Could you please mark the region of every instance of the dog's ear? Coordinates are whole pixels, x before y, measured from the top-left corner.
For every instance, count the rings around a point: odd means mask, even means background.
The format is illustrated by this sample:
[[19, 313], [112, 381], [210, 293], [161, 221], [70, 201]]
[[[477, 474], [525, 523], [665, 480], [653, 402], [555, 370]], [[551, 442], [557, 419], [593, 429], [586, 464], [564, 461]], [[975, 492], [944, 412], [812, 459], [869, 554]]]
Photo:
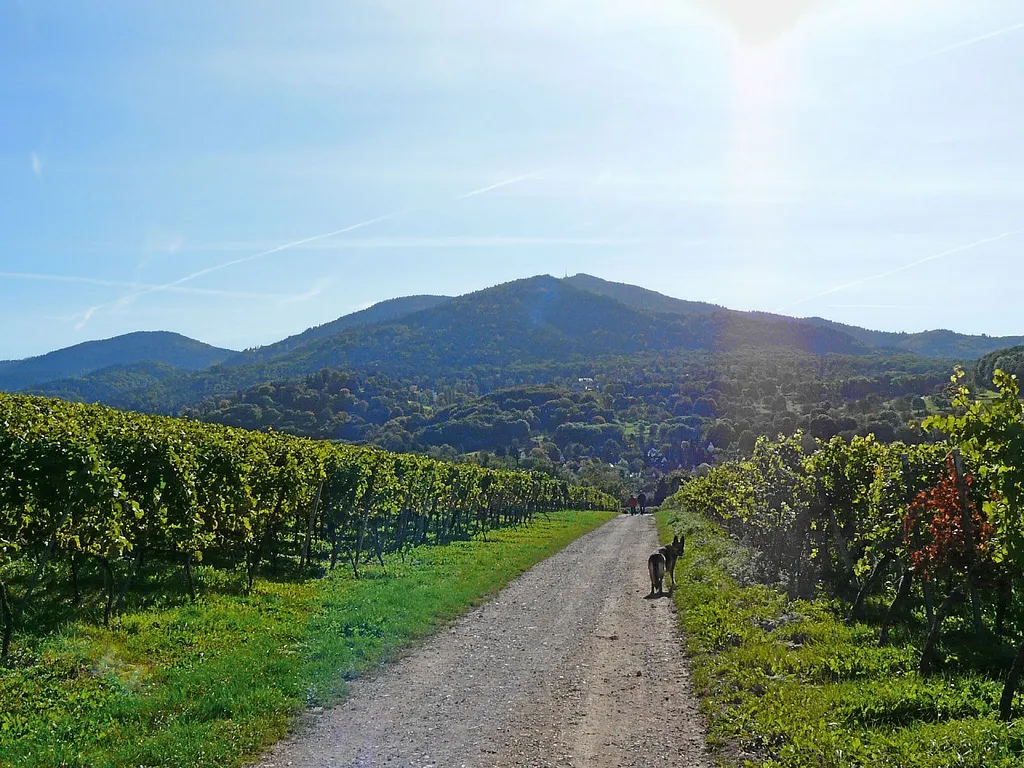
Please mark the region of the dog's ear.
[[678, 534], [676, 534], [674, 539], [673, 544], [677, 546], [678, 546], [680, 542], [680, 538]]

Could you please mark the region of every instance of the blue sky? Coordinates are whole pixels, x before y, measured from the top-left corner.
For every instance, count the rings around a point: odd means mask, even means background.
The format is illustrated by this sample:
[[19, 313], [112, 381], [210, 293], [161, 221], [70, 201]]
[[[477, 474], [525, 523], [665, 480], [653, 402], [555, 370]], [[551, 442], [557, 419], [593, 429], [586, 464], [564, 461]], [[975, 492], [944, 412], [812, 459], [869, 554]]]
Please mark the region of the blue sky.
[[938, 327], [995, 335], [1024, 333], [1019, 307], [1024, 229], [1024, 11], [1015, 0], [530, 0], [504, 4], [464, 0], [217, 0], [75, 0], [0, 0], [0, 358], [15, 358], [138, 329], [167, 329], [235, 349], [269, 342], [383, 299], [417, 293], [462, 293], [533, 274], [584, 272], [732, 307], [817, 315], [874, 328], [912, 331]]

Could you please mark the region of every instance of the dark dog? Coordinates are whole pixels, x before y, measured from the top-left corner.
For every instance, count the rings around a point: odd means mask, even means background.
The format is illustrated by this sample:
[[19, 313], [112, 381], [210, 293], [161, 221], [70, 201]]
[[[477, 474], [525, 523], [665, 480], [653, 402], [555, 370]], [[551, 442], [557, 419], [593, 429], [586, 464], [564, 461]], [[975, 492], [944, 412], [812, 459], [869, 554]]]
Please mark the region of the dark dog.
[[661, 548], [649, 556], [648, 565], [651, 582], [651, 594], [647, 597], [664, 596], [664, 582], [666, 575], [670, 576], [673, 590], [675, 586], [674, 573], [677, 561], [683, 554], [685, 547], [685, 538], [676, 535], [672, 543]]

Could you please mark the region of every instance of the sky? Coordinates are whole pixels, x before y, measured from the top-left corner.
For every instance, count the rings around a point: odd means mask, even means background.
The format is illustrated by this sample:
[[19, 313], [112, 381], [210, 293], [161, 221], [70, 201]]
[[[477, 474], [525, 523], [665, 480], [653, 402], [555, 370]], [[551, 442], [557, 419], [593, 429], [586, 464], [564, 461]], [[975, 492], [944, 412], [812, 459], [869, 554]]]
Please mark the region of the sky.
[[388, 298], [425, 293], [456, 295], [531, 275], [588, 273], [683, 298], [893, 330], [945, 329], [994, 335], [1024, 334], [1020, 303], [1024, 246], [1024, 9], [1017, 0], [528, 0], [502, 4], [465, 0], [151, 0], [0, 0], [0, 359], [13, 359], [136, 330], [170, 330], [235, 350], [268, 343]]

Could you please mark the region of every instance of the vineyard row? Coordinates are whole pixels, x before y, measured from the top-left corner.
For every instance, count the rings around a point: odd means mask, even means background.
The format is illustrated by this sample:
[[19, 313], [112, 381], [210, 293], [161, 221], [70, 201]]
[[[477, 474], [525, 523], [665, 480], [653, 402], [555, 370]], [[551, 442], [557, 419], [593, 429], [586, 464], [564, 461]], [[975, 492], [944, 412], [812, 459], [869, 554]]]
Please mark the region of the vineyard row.
[[[3, 656], [9, 650], [16, 613], [31, 602], [44, 579], [56, 572], [65, 573], [77, 601], [79, 568], [86, 562], [98, 565], [106, 581], [104, 622], [120, 609], [143, 565], [157, 560], [180, 566], [189, 591], [194, 595], [193, 567], [200, 562], [245, 569], [250, 587], [265, 559], [289, 553], [305, 568], [316, 557], [332, 567], [346, 562], [358, 577], [362, 562], [423, 544], [442, 543], [529, 521], [535, 514], [558, 509], [613, 509], [618, 502], [590, 488], [571, 485], [534, 473], [501, 471], [271, 433], [253, 432], [179, 419], [149, 416], [41, 398], [0, 395], [0, 622], [3, 628]], [[4, 570], [28, 564], [31, 574], [16, 601], [3, 580]]]
[[[963, 371], [954, 376], [954, 415], [933, 417], [924, 423], [936, 442], [922, 445], [883, 444], [870, 437], [818, 442], [816, 450], [805, 454], [801, 436], [759, 439], [751, 460], [725, 463], [683, 486], [673, 502], [711, 517], [754, 550], [759, 579], [784, 586], [792, 598], [812, 598], [822, 589], [846, 602], [851, 620], [863, 619], [872, 600], [881, 606], [878, 644], [887, 645], [894, 626], [907, 626], [914, 599], [926, 614], [926, 634], [919, 639], [921, 674], [936, 670], [942, 627], [958, 611], [977, 637], [1024, 636], [1024, 611], [1016, 597], [1024, 572], [1024, 416], [1017, 379], [997, 371], [995, 378], [998, 397], [978, 400], [962, 385]], [[1002, 719], [1009, 719], [1020, 674], [1024, 671], [1024, 642], [1008, 675], [1000, 707]]]

